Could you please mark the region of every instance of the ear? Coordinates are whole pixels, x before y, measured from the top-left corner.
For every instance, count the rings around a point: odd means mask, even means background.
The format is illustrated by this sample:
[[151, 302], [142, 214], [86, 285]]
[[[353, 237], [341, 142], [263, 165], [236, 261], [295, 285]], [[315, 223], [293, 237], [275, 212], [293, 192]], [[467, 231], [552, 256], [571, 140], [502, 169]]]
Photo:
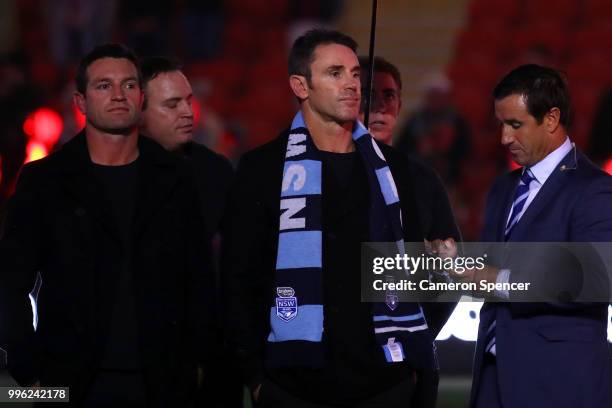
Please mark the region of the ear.
[[398, 113], [397, 111], [398, 117], [401, 111], [402, 105], [402, 101], [400, 97], [398, 105]]
[[554, 107], [547, 112], [544, 117], [544, 121], [548, 132], [553, 133], [557, 130], [560, 125], [560, 117], [561, 113], [558, 107]]
[[141, 89], [140, 94], [140, 98], [138, 106], [138, 110], [141, 111], [142, 111], [142, 109], [145, 97], [145, 91]]
[[306, 77], [299, 75], [291, 75], [289, 79], [289, 83], [292, 90], [296, 97], [302, 100], [307, 99], [309, 95], [309, 89]]
[[74, 105], [78, 108], [81, 113], [86, 116], [87, 114], [86, 103], [85, 96], [79, 92], [74, 92], [73, 97], [73, 101]]

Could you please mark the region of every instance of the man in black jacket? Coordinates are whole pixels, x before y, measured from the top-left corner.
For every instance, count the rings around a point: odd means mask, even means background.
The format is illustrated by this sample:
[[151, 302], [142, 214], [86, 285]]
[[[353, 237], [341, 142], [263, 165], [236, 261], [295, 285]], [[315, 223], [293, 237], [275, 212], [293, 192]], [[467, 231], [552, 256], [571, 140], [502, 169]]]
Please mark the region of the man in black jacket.
[[166, 150], [186, 159], [193, 168], [201, 200], [202, 212], [205, 222], [208, 236], [213, 236], [218, 229], [233, 175], [233, 170], [229, 161], [223, 156], [192, 140], [194, 127], [194, 114], [192, 106], [193, 92], [189, 81], [182, 71], [179, 63], [164, 57], [151, 57], [141, 60], [141, 64], [144, 98], [141, 121], [141, 132], [163, 146]]
[[229, 339], [240, 362], [245, 380], [258, 404], [264, 407], [328, 407], [332, 406], [399, 407], [417, 406], [412, 400], [419, 392], [416, 381], [421, 370], [433, 370], [435, 365], [434, 338], [452, 311], [447, 304], [424, 311], [417, 303], [361, 303], [360, 271], [361, 243], [369, 241], [421, 242], [425, 239], [460, 238], [443, 186], [434, 173], [387, 146], [376, 143], [358, 121], [361, 90], [355, 40], [335, 31], [314, 30], [296, 40], [289, 58], [290, 85], [300, 104], [301, 110], [293, 121], [291, 129], [275, 140], [246, 154], [241, 160], [226, 214], [223, 258], [222, 262], [225, 291], [223, 302]]
[[[9, 372], [20, 385], [69, 386], [71, 403], [81, 406], [187, 406], [193, 404], [198, 361], [205, 359], [198, 350], [208, 350], [206, 331], [209, 325], [212, 298], [204, 230], [191, 171], [157, 144], [138, 135], [137, 128], [142, 100], [139, 65], [133, 53], [122, 45], [108, 44], [96, 48], [83, 58], [77, 72], [75, 102], [87, 119], [85, 129], [56, 153], [24, 167], [15, 195], [11, 199], [0, 242], [0, 345], [6, 350]], [[42, 282], [37, 301], [38, 323], [35, 331], [32, 326], [32, 310], [28, 296], [38, 275]]]
[[[186, 160], [193, 170], [199, 194], [201, 211], [206, 227], [206, 237], [213, 237], [218, 230], [234, 170], [226, 158], [193, 141], [194, 115], [192, 107], [193, 92], [190, 83], [181, 70], [179, 63], [164, 57], [149, 57], [141, 61], [144, 97], [141, 125], [142, 134], [156, 141], [173, 154]], [[228, 364], [222, 353], [213, 353], [211, 363], [203, 372], [203, 383], [199, 393], [201, 406], [210, 407], [214, 406], [221, 407], [241, 407], [243, 403], [243, 386], [235, 372], [234, 365]], [[222, 339], [218, 337], [217, 350], [222, 346]]]

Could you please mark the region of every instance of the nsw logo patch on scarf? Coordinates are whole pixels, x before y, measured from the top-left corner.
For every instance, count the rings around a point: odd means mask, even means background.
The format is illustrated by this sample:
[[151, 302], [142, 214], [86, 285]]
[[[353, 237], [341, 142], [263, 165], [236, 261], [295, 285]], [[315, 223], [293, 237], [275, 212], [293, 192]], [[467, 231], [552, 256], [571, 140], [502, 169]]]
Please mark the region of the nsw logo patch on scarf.
[[297, 298], [294, 296], [295, 292], [292, 288], [288, 287], [279, 287], [277, 289], [276, 308], [277, 316], [283, 320], [287, 322], [296, 317], [298, 312]]

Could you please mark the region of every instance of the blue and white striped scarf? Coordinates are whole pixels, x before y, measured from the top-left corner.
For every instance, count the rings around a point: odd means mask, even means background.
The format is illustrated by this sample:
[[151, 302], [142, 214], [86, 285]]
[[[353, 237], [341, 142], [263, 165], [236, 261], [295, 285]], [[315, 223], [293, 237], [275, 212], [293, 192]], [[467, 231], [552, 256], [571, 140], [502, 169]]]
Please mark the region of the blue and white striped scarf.
[[[271, 331], [268, 337], [267, 362], [272, 366], [300, 366], [321, 367], [326, 363], [322, 345], [324, 326], [324, 315], [322, 277], [323, 269], [322, 258], [322, 163], [300, 111], [293, 120], [288, 140], [283, 174], [280, 204], [280, 222], [276, 270], [276, 298], [270, 309], [270, 321]], [[404, 254], [404, 246], [400, 202], [394, 179], [383, 155], [373, 138], [360, 122], [356, 122], [352, 136], [356, 149], [365, 160], [372, 200], [380, 200], [381, 205], [370, 208], [385, 208], [387, 211], [374, 211], [370, 216], [370, 241], [396, 242], [400, 254]], [[397, 362], [405, 360], [405, 352], [402, 340], [409, 333], [428, 329], [419, 303], [401, 303], [389, 292], [386, 303], [374, 303], [372, 308], [375, 336], [388, 362]], [[383, 225], [391, 226], [387, 230]]]

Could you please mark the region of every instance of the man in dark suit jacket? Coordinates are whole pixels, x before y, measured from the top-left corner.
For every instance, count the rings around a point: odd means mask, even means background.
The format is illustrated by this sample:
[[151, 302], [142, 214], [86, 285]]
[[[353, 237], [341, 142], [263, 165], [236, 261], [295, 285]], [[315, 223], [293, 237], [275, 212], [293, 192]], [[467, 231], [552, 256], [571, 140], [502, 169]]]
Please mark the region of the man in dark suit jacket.
[[[141, 60], [144, 96], [143, 109], [141, 121], [141, 130], [144, 135], [156, 141], [176, 156], [186, 160], [193, 170], [199, 193], [201, 213], [206, 225], [206, 237], [213, 238], [218, 230], [233, 175], [233, 168], [227, 159], [204, 146], [193, 141], [194, 115], [192, 107], [193, 92], [189, 81], [182, 71], [178, 62], [166, 57], [151, 57]], [[212, 353], [212, 360], [204, 370], [203, 383], [199, 393], [201, 406], [212, 407], [238, 407], [243, 406], [243, 385], [236, 373], [235, 364], [228, 364], [225, 353]], [[217, 349], [222, 347], [222, 339], [218, 338]], [[217, 275], [214, 282], [218, 282]]]
[[[506, 242], [511, 255], [514, 242], [612, 242], [612, 178], [592, 164], [571, 142], [566, 132], [569, 116], [569, 101], [565, 81], [556, 70], [535, 65], [527, 65], [516, 68], [502, 79], [494, 90], [495, 111], [502, 128], [501, 142], [509, 151], [514, 161], [523, 167], [500, 177], [492, 188], [488, 197], [482, 242]], [[472, 402], [472, 407], [597, 407], [612, 406], [612, 381], [611, 362], [607, 342], [607, 303], [584, 303], [561, 301], [542, 303], [512, 303], [514, 293], [499, 291], [494, 296], [511, 301], [500, 303], [486, 302], [481, 310], [478, 340], [475, 357]], [[568, 276], [560, 272], [567, 263], [566, 272], [592, 279], [593, 269], [580, 270], [581, 258], [574, 264], [571, 257], [561, 251], [551, 258], [540, 250], [551, 246], [535, 246], [526, 256], [539, 256], [545, 261], [528, 270], [513, 266], [517, 257], [509, 256], [509, 263], [485, 269], [468, 278], [475, 280], [485, 279], [490, 282], [533, 282], [542, 288], [556, 286]]]
[[[0, 344], [7, 352], [9, 372], [21, 386], [70, 386], [70, 401], [79, 406], [187, 406], [193, 404], [198, 362], [204, 358], [200, 352], [206, 350], [212, 298], [204, 230], [191, 170], [156, 143], [138, 135], [137, 126], [142, 100], [139, 65], [133, 53], [122, 45], [108, 44], [96, 48], [83, 59], [78, 70], [75, 103], [87, 118], [85, 129], [57, 152], [24, 168], [15, 194], [10, 203], [0, 242]], [[37, 301], [38, 322], [35, 331], [32, 325], [32, 310], [28, 296], [38, 275], [42, 282]]]
[[[385, 145], [377, 143], [357, 121], [360, 102], [359, 66], [353, 39], [335, 31], [313, 30], [295, 41], [290, 58], [290, 86], [302, 105], [290, 131], [282, 133], [277, 139], [243, 155], [230, 197], [224, 225], [222, 275], [226, 280], [223, 302], [229, 340], [241, 365], [242, 373], [258, 404], [263, 407], [410, 406], [415, 392], [416, 380], [421, 370], [433, 370], [436, 363], [433, 340], [452, 311], [447, 305], [414, 315], [414, 319], [389, 317], [398, 305], [382, 304], [383, 316], [373, 316], [374, 304], [361, 301], [361, 243], [369, 241], [395, 241], [388, 234], [392, 226], [369, 222], [376, 216], [385, 216], [386, 208], [376, 179], [369, 171], [367, 157], [368, 147], [390, 170], [383, 180], [394, 179], [395, 202], [401, 209], [402, 222], [399, 233], [406, 242], [423, 242], [423, 238], [460, 238], [443, 185], [432, 171]], [[314, 193], [305, 197], [282, 199], [281, 192], [293, 188]], [[391, 333], [394, 351], [379, 342], [379, 333]], [[312, 154], [313, 160], [287, 161], [301, 154]], [[303, 237], [295, 239], [304, 227], [310, 228]], [[305, 203], [302, 210], [291, 205]], [[390, 327], [378, 327], [386, 320]], [[405, 353], [396, 345], [402, 342]]]

